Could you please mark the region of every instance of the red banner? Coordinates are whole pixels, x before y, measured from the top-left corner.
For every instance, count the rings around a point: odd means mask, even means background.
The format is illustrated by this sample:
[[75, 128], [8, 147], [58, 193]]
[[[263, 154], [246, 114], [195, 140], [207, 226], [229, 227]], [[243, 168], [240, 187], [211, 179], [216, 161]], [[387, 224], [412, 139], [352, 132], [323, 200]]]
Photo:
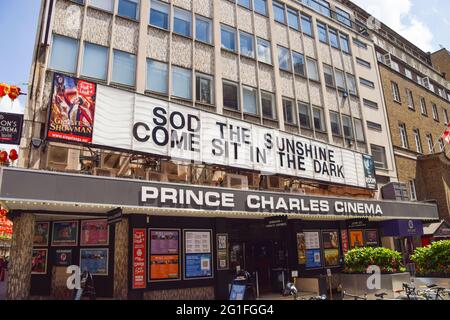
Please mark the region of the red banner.
[[146, 229], [133, 229], [133, 270], [132, 289], [146, 289]]
[[349, 250], [348, 234], [347, 230], [341, 230], [341, 235], [342, 249], [344, 256]]

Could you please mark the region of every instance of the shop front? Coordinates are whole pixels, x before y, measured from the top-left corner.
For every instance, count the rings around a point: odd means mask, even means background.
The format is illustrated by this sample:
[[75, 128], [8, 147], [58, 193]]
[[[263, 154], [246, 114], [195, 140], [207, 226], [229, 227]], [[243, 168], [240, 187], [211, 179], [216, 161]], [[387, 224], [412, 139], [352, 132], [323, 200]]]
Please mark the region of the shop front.
[[228, 299], [229, 286], [236, 271], [245, 270], [255, 275], [259, 296], [274, 293], [279, 294], [293, 273], [304, 279], [319, 279], [328, 274], [338, 275], [343, 265], [343, 254], [355, 246], [378, 246], [382, 244], [383, 221], [401, 220], [433, 221], [439, 216], [435, 204], [376, 201], [233, 189], [133, 180], [6, 168], [1, 170], [0, 191], [1, 204], [7, 208], [14, 223], [11, 276], [14, 280], [8, 284], [8, 299], [21, 299], [33, 296], [71, 299], [72, 292], [66, 288], [68, 266], [76, 265], [93, 273], [97, 296], [101, 298], [134, 299]]

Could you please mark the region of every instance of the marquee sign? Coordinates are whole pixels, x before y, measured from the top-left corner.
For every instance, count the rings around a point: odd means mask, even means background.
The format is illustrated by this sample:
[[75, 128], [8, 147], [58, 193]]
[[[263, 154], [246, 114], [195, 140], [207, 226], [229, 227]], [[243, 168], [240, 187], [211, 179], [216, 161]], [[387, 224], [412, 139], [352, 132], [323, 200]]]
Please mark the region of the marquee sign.
[[[96, 85], [95, 113], [89, 119], [93, 119], [92, 140], [88, 142], [95, 145], [169, 157], [184, 161], [215, 164], [263, 172], [265, 174], [281, 174], [364, 188], [376, 189], [375, 171], [372, 157], [310, 139], [269, 128], [178, 105], [106, 86]], [[81, 99], [74, 99], [75, 103]]]

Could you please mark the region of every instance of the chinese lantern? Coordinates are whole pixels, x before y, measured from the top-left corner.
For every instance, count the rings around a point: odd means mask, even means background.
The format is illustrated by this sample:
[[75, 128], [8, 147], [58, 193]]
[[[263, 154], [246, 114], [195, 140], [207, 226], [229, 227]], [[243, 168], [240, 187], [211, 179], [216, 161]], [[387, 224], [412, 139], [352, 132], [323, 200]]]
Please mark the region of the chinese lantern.
[[10, 88], [7, 84], [1, 83], [0, 84], [0, 102], [2, 98], [9, 94]]
[[4, 163], [7, 162], [8, 158], [8, 153], [6, 151], [2, 151], [1, 153], [0, 151], [0, 163]]
[[21, 90], [20, 88], [15, 86], [11, 86], [8, 94], [9, 98], [14, 102], [19, 96], [21, 92]]
[[9, 159], [12, 161], [16, 161], [18, 158], [18, 154], [17, 150], [13, 149], [12, 149], [9, 154]]

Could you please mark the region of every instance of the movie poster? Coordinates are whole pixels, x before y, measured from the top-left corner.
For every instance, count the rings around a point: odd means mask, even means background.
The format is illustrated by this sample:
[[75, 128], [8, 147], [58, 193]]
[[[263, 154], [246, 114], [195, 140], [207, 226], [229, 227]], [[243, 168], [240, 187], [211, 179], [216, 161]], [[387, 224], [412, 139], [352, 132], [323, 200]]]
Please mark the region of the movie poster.
[[151, 256], [150, 263], [150, 280], [162, 280], [179, 279], [179, 255], [174, 255], [172, 256]]
[[107, 220], [89, 220], [81, 222], [81, 246], [100, 246], [109, 244], [109, 229]]
[[55, 266], [68, 266], [72, 265], [72, 250], [70, 249], [58, 249], [57, 251], [56, 249], [55, 260]]
[[32, 254], [32, 274], [47, 274], [47, 264], [48, 250], [46, 249], [33, 249]]
[[338, 249], [339, 247], [339, 240], [338, 231], [324, 231], [322, 232], [323, 242], [323, 247], [326, 249]]
[[363, 231], [350, 231], [350, 246], [352, 249], [358, 247], [362, 247], [364, 246], [363, 237]]
[[53, 222], [52, 242], [52, 246], [76, 246], [78, 242], [78, 221], [65, 221], [63, 222]]
[[49, 229], [50, 223], [48, 222], [36, 222], [33, 240], [33, 245], [36, 246], [48, 246], [49, 234]]
[[150, 230], [150, 237], [151, 255], [174, 255], [179, 253], [179, 231], [175, 230]]
[[82, 272], [87, 271], [94, 275], [108, 276], [108, 249], [80, 249], [80, 266]]
[[96, 84], [60, 74], [55, 74], [53, 82], [53, 92], [48, 130], [48, 138], [52, 139], [83, 143], [92, 143], [96, 98]]
[[297, 248], [298, 260], [298, 264], [302, 265], [306, 264], [306, 253], [305, 234], [303, 233], [297, 233]]
[[368, 246], [377, 246], [378, 244], [378, 234], [377, 230], [365, 230], [365, 244]]

